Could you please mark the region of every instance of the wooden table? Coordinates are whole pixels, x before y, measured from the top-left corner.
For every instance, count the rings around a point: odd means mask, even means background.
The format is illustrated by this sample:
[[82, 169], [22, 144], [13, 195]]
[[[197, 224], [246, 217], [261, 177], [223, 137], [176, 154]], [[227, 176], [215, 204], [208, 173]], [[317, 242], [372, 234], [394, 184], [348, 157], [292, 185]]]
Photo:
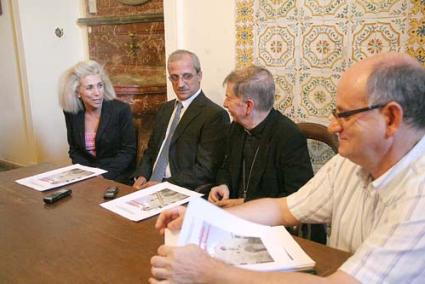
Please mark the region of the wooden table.
[[[146, 283], [150, 275], [150, 259], [155, 253], [158, 246], [163, 243], [163, 238], [153, 229], [155, 217], [138, 223], [130, 221], [99, 206], [103, 201], [104, 189], [110, 185], [118, 185], [120, 189], [119, 197], [132, 192], [130, 187], [97, 177], [67, 186], [73, 190], [72, 197], [63, 199], [52, 205], [45, 205], [41, 198], [51, 192], [38, 192], [13, 182], [17, 179], [54, 169], [52, 165], [43, 164], [30, 167], [17, 169], [0, 173], [0, 283], [142, 283]], [[319, 275], [327, 275], [335, 271], [350, 254], [305, 240], [296, 238], [304, 250], [317, 262], [316, 270]]]

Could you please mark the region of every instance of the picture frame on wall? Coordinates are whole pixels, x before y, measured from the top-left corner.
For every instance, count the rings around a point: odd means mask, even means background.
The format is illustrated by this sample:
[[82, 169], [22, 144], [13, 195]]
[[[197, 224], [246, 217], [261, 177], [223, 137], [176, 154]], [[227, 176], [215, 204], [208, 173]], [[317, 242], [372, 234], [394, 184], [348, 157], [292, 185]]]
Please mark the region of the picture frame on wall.
[[2, 9], [1, 0], [0, 1], [0, 15], [2, 15]]

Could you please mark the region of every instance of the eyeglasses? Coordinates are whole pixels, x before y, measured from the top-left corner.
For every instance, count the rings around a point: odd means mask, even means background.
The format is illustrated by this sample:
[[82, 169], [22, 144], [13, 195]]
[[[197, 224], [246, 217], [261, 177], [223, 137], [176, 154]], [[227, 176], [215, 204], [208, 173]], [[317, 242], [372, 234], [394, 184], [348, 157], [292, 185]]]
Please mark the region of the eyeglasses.
[[168, 77], [170, 81], [174, 82], [178, 82], [179, 78], [183, 78], [181, 79], [186, 82], [192, 80], [195, 75], [196, 74], [189, 73], [185, 73], [180, 76], [176, 74], [173, 74]]
[[335, 108], [332, 112], [332, 114], [336, 119], [343, 118], [347, 118], [355, 114], [368, 111], [375, 109], [381, 108], [385, 106], [387, 104], [377, 104], [366, 107], [357, 109], [342, 112], [338, 112]]

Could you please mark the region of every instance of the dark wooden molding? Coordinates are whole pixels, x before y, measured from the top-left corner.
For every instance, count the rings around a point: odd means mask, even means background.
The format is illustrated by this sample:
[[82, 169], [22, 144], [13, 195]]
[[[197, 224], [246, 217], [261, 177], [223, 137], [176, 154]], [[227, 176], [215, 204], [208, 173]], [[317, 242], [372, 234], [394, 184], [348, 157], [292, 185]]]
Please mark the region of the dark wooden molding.
[[136, 5], [140, 5], [144, 4], [149, 1], [151, 0], [117, 0], [121, 3], [127, 5], [131, 5], [135, 6]]
[[131, 85], [114, 85], [114, 88], [118, 96], [119, 95], [133, 95], [142, 94], [146, 95], [155, 94], [166, 94], [167, 89], [166, 85], [153, 85], [149, 86]]
[[20, 168], [21, 166], [14, 163], [9, 162], [2, 160], [0, 160], [0, 168], [2, 168], [4, 170]]
[[160, 22], [164, 22], [164, 15], [159, 13], [157, 14], [132, 15], [126, 16], [110, 16], [98, 17], [78, 18], [77, 23], [90, 26], [97, 25], [113, 25], [124, 24], [141, 23]]

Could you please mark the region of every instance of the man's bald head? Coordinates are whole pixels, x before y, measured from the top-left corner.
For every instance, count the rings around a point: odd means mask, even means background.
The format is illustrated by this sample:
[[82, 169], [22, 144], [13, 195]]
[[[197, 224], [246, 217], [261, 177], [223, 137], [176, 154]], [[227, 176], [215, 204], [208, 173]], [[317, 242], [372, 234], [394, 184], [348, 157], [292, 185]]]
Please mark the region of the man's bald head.
[[425, 68], [414, 58], [405, 54], [395, 53], [385, 53], [367, 58], [351, 66], [343, 75], [338, 86], [339, 90], [346, 88], [357, 88], [358, 91], [369, 105], [378, 104], [384, 104], [393, 101], [397, 102], [403, 109], [403, 118], [405, 122], [425, 130]]

